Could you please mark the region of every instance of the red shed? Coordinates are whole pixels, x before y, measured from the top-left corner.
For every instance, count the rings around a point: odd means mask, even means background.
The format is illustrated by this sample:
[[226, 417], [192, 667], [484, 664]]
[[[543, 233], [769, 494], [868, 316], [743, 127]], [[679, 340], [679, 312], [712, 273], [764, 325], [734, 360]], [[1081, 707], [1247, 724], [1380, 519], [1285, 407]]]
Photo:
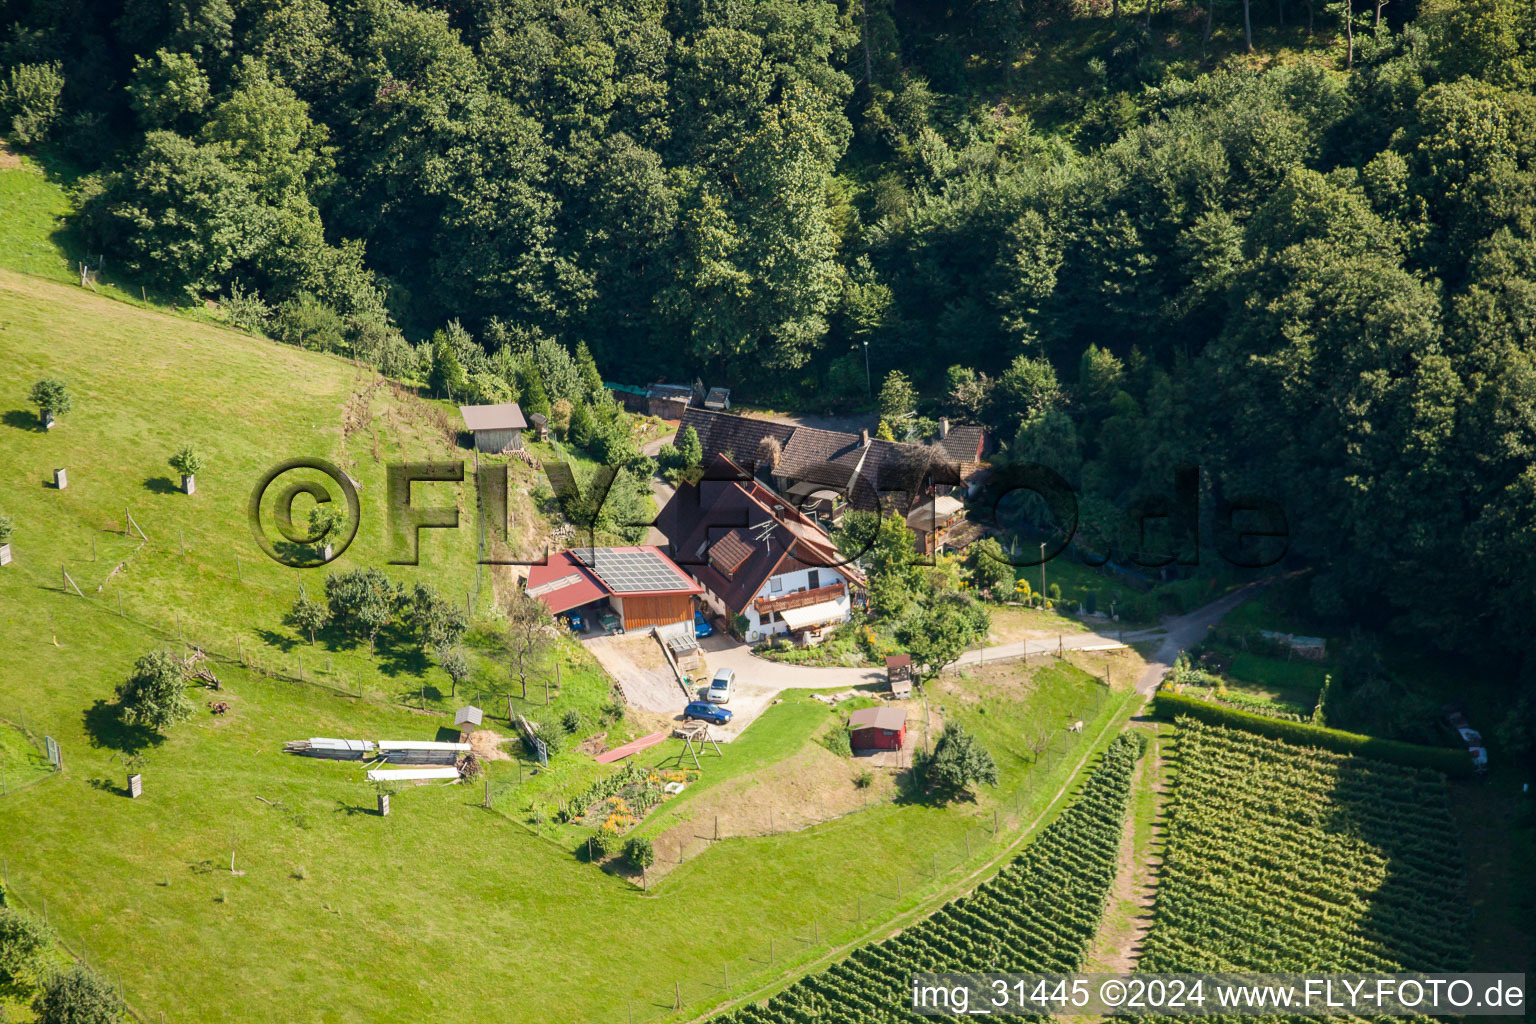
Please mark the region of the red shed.
[[854, 750], [900, 750], [904, 744], [906, 733], [906, 714], [904, 709], [893, 707], [859, 709], [850, 715], [851, 745]]

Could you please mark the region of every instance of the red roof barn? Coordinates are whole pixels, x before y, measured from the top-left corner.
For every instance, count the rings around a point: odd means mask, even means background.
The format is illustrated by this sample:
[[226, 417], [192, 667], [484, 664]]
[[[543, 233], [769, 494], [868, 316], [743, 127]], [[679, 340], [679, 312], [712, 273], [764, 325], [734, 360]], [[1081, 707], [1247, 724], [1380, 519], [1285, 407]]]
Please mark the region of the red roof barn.
[[849, 722], [851, 747], [856, 750], [899, 750], [903, 747], [906, 735], [906, 714], [904, 709], [893, 707], [859, 709], [850, 716]]

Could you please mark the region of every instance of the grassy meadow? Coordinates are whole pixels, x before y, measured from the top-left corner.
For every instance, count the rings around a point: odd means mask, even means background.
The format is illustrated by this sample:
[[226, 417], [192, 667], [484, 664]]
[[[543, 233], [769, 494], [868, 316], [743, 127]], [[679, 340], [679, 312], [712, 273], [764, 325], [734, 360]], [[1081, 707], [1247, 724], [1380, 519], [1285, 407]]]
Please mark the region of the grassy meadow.
[[[451, 484], [417, 485], [417, 504], [458, 504], [464, 529], [424, 531], [419, 566], [392, 566], [380, 498], [388, 460], [463, 457], [447, 410], [398, 390], [354, 365], [11, 271], [0, 271], [0, 338], [10, 371], [0, 386], [0, 508], [15, 519], [14, 562], [0, 572], [0, 625], [11, 651], [0, 674], [0, 717], [60, 741], [66, 770], [43, 772], [31, 743], [10, 726], [1, 745], [8, 781], [0, 853], [13, 894], [56, 926], [67, 949], [115, 981], [145, 1019], [287, 1021], [300, 1009], [322, 1021], [457, 1019], [464, 991], [515, 992], [528, 1019], [561, 1021], [666, 1017], [675, 981], [688, 1011], [787, 977], [834, 947], [919, 911], [992, 862], [1054, 804], [1083, 760], [1130, 713], [1126, 693], [1089, 701], [1099, 684], [1075, 669], [1044, 670], [1006, 713], [955, 699], [953, 712], [985, 735], [1004, 771], [999, 789], [950, 807], [889, 799], [811, 829], [717, 842], [646, 892], [579, 859], [580, 827], [535, 827], [532, 810], [578, 791], [600, 770], [584, 755], [568, 752], [537, 777], [509, 760], [492, 764], [490, 808], [481, 787], [423, 787], [396, 794], [392, 815], [381, 819], [358, 767], [284, 756], [282, 742], [314, 735], [432, 739], [454, 703], [445, 676], [403, 635], [386, 633], [372, 658], [365, 642], [327, 631], [312, 645], [282, 621], [300, 587], [319, 596], [326, 569], [288, 569], [259, 554], [245, 515], [250, 490], [269, 465], [296, 455], [329, 459], [361, 483], [362, 525], [336, 567], [378, 565], [405, 584], [420, 579], [469, 601], [477, 616], [476, 694], [497, 715], [513, 687], [489, 640], [495, 602], [489, 575], [477, 578], [474, 491]], [[206, 648], [224, 689], [194, 692], [199, 714], [162, 737], [121, 727], [112, 690], [144, 650], [181, 643]], [[832, 714], [800, 696], [770, 710], [696, 795], [813, 745]], [[577, 706], [590, 722], [610, 695], [607, 681], [578, 647], [562, 643], [554, 710]], [[1094, 712], [1083, 737], [1065, 736], [1037, 762], [1016, 741], [1018, 715], [1081, 715]], [[46, 433], [25, 398], [31, 381], [59, 375], [75, 395], [75, 408]], [[180, 492], [168, 455], [190, 441], [208, 457], [192, 497]], [[125, 754], [143, 755], [144, 797], [127, 799]], [[683, 801], [644, 826], [658, 830], [687, 816]], [[546, 664], [519, 710], [539, 710]], [[231, 705], [222, 717], [202, 707], [215, 696]], [[629, 721], [609, 725], [610, 742], [634, 730]], [[659, 763], [678, 753], [669, 744], [648, 753]], [[68, 469], [67, 489], [52, 486], [57, 467]], [[123, 529], [126, 510], [146, 535]]]

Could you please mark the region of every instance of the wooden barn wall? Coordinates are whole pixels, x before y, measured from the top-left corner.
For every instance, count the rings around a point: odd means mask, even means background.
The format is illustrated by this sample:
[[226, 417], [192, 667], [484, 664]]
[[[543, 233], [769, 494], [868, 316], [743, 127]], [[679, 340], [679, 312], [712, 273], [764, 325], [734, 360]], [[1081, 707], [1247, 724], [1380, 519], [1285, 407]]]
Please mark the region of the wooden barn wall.
[[692, 594], [614, 597], [610, 601], [619, 612], [627, 630], [686, 621], [692, 617]]

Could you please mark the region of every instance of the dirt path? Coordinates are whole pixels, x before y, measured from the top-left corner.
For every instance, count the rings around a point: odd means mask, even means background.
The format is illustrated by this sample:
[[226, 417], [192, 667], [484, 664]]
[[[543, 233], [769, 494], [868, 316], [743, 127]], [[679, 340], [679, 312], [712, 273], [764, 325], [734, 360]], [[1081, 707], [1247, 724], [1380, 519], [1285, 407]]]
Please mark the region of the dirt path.
[[[1166, 767], [1162, 748], [1168, 737], [1156, 736], [1146, 756], [1139, 762], [1133, 782], [1132, 802], [1122, 835], [1117, 873], [1105, 914], [1086, 961], [1088, 970], [1121, 973], [1135, 971], [1151, 921], [1164, 837], [1162, 819], [1167, 788]], [[1155, 729], [1138, 723], [1135, 728]]]

